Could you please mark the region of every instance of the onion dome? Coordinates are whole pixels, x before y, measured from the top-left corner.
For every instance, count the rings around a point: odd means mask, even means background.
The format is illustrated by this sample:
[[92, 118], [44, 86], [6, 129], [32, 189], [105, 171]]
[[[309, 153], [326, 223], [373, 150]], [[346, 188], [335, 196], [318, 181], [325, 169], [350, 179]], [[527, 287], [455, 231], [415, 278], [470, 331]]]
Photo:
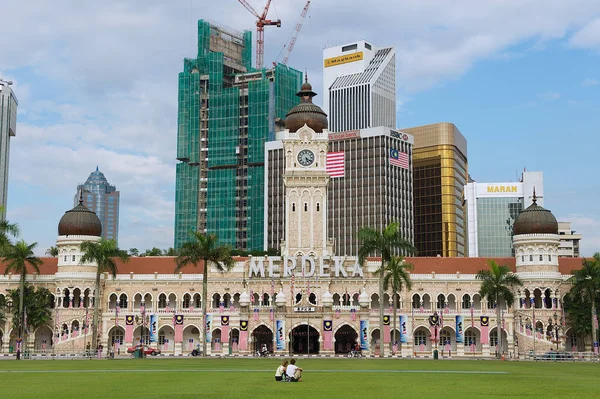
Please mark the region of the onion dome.
[[58, 235], [61, 236], [80, 235], [101, 237], [102, 233], [102, 225], [100, 220], [96, 214], [88, 208], [83, 205], [83, 197], [81, 192], [78, 205], [64, 214], [58, 225]]
[[316, 132], [321, 133], [328, 127], [327, 116], [323, 110], [312, 102], [312, 98], [318, 94], [312, 91], [312, 87], [306, 79], [304, 84], [302, 84], [301, 89], [296, 95], [301, 98], [301, 102], [290, 110], [286, 116], [285, 127], [291, 132], [295, 132], [304, 126], [305, 124]]
[[558, 234], [558, 224], [556, 219], [550, 211], [538, 205], [534, 189], [532, 203], [531, 205], [520, 213], [514, 223], [513, 230], [514, 235], [531, 234]]
[[279, 293], [277, 293], [275, 301], [276, 305], [281, 306], [285, 306], [287, 300], [282, 288], [281, 287]]

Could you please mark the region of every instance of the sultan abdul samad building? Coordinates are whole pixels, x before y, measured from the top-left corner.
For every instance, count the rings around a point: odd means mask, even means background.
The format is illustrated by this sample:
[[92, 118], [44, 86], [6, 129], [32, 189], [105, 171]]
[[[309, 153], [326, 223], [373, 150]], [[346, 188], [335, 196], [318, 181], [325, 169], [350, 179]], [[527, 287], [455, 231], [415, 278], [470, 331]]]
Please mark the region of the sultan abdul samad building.
[[[224, 274], [210, 269], [209, 298], [201, 298], [202, 268], [187, 267], [174, 275], [175, 262], [173, 257], [139, 257], [119, 265], [117, 278], [102, 276], [100, 343], [105, 347], [130, 347], [142, 341], [158, 348], [166, 355], [185, 355], [200, 343], [203, 316], [200, 310], [202, 300], [209, 301], [207, 318], [209, 350], [212, 355], [250, 355], [264, 343], [276, 353], [346, 354], [353, 343], [359, 342], [367, 354], [378, 354], [382, 339], [387, 354], [391, 354], [392, 298], [388, 292], [379, 300], [378, 281], [373, 273], [381, 261], [372, 257], [361, 267], [355, 257], [338, 257], [333, 252], [334, 237], [327, 237], [327, 189], [329, 177], [326, 171], [328, 144], [327, 117], [311, 100], [315, 93], [306, 82], [298, 93], [302, 102], [288, 113], [282, 139], [285, 157], [285, 240], [281, 245], [281, 257], [238, 258], [232, 271]], [[495, 353], [498, 335], [494, 304], [482, 299], [478, 293], [481, 283], [474, 278], [477, 272], [488, 267], [485, 258], [406, 258], [413, 266], [412, 290], [399, 293], [397, 356], [430, 356], [434, 347], [457, 356], [486, 356]], [[514, 224], [515, 258], [494, 259], [497, 263], [509, 266], [525, 283], [517, 290], [514, 304], [498, 303], [502, 312], [503, 346], [507, 353], [550, 350], [557, 342], [555, 324], [559, 325], [558, 346], [567, 350], [591, 350], [590, 342], [581, 342], [569, 327], [569, 317], [563, 313], [563, 300], [569, 289], [566, 280], [572, 271], [581, 267], [581, 259], [558, 258], [559, 239], [556, 218], [537, 204], [533, 204], [521, 213]], [[97, 216], [81, 204], [63, 215], [58, 227], [59, 258], [44, 258], [40, 274], [26, 276], [31, 283], [48, 288], [54, 295], [52, 323], [30, 332], [25, 341], [32, 353], [81, 351], [91, 339], [91, 329], [85, 328], [86, 318], [92, 315], [92, 295], [96, 270], [95, 264], [82, 264], [79, 246], [83, 241], [99, 240], [102, 227]], [[16, 336], [8, 321], [0, 330], [2, 352], [7, 353]], [[19, 275], [0, 276], [0, 292], [19, 287]], [[385, 307], [384, 326], [379, 323], [379, 306]]]

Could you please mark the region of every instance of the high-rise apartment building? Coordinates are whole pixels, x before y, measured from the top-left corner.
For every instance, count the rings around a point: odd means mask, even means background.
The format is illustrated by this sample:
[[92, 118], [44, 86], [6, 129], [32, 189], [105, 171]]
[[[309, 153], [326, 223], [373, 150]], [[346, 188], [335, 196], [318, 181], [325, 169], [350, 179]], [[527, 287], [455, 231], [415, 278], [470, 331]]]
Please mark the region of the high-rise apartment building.
[[323, 100], [324, 110], [328, 115], [330, 132], [336, 132], [382, 126], [396, 129], [396, 95], [395, 72], [395, 47], [377, 48], [364, 40], [345, 45], [326, 48], [323, 51], [324, 62], [323, 77], [324, 98]]
[[558, 252], [558, 257], [572, 257], [576, 258], [580, 257], [580, 247], [579, 243], [582, 238], [582, 235], [571, 229], [571, 222], [558, 222], [559, 245]]
[[74, 207], [78, 204], [81, 196], [86, 207], [96, 213], [102, 224], [102, 237], [109, 240], [115, 240], [118, 244], [119, 213], [120, 193], [115, 186], [110, 184], [102, 172], [97, 168], [90, 175], [84, 184], [77, 185], [77, 193], [74, 197]]
[[[414, 140], [411, 135], [384, 127], [371, 128], [328, 134], [329, 142], [327, 158], [327, 169], [330, 179], [327, 189], [327, 237], [335, 237], [334, 254], [352, 256], [358, 253], [359, 244], [357, 233], [362, 227], [370, 227], [380, 231], [391, 222], [399, 222], [402, 236], [412, 243], [414, 239], [413, 204], [413, 180], [412, 161]], [[266, 144], [265, 228], [267, 232], [264, 249], [278, 248], [285, 235], [285, 189], [282, 177], [285, 161], [282, 141], [274, 141]]]
[[512, 244], [513, 240], [513, 223], [522, 210], [528, 208], [532, 203], [534, 187], [538, 205], [543, 206], [544, 189], [542, 172], [523, 172], [520, 182], [488, 183], [470, 182], [465, 185], [465, 202], [467, 210], [468, 228], [468, 257], [512, 257], [516, 255]]
[[7, 194], [9, 170], [10, 138], [16, 135], [16, 123], [18, 102], [16, 97], [10, 86], [12, 82], [0, 80], [0, 207], [0, 219], [5, 220], [7, 200]]
[[433, 124], [404, 129], [400, 131], [414, 136], [413, 165], [415, 246], [420, 256], [466, 257], [466, 217], [463, 205], [463, 189], [468, 177], [467, 148], [467, 140], [453, 123], [437, 123]]
[[250, 31], [240, 32], [201, 20], [198, 23], [198, 52], [196, 58], [185, 59], [183, 71], [179, 75], [177, 160], [176, 173], [176, 191], [174, 245], [176, 249], [190, 239], [189, 231], [199, 231], [217, 234], [220, 242], [243, 250], [261, 250], [264, 244], [264, 144], [275, 136], [275, 119], [282, 118], [297, 103], [296, 94], [302, 82], [302, 73], [279, 63], [271, 69], [255, 70], [252, 66], [252, 36]]

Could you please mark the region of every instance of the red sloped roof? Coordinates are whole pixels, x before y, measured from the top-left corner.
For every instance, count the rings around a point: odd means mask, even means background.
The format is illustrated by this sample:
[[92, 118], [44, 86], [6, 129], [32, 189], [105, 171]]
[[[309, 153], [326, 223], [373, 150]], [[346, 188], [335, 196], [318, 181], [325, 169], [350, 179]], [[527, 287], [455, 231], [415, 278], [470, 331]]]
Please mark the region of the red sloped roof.
[[[433, 272], [437, 274], [453, 274], [457, 272], [464, 274], [476, 274], [479, 270], [487, 269], [487, 260], [492, 259], [500, 265], [507, 265], [514, 273], [515, 269], [515, 258], [463, 258], [455, 257], [451, 258], [435, 257], [407, 257], [406, 261], [414, 266], [413, 274], [429, 274]], [[173, 274], [176, 266], [175, 257], [160, 256], [162, 257], [131, 257], [129, 262], [124, 263], [117, 260], [118, 274], [127, 274], [131, 272], [137, 274], [151, 274], [156, 272], [160, 274]], [[581, 269], [583, 258], [559, 258], [559, 271], [564, 275], [572, 274], [573, 270]], [[41, 275], [51, 275], [57, 272], [58, 257], [42, 257], [43, 264], [39, 267]], [[188, 265], [181, 269], [182, 274], [202, 274], [204, 269], [200, 263], [198, 266]], [[243, 257], [233, 257], [237, 261], [248, 259]], [[371, 261], [379, 260], [379, 258], [367, 258]], [[28, 273], [34, 272], [29, 266]], [[4, 263], [2, 273], [6, 266]]]

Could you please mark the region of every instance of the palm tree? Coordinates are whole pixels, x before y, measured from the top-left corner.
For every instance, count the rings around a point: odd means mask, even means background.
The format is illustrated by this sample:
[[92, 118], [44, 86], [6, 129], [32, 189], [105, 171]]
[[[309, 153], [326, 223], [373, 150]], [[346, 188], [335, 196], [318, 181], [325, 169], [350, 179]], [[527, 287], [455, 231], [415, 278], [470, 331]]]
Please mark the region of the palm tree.
[[486, 261], [490, 269], [486, 270], [480, 270], [476, 275], [476, 279], [482, 281], [479, 292], [481, 296], [486, 298], [496, 304], [498, 345], [499, 351], [497, 355], [502, 351], [502, 330], [500, 318], [500, 313], [499, 300], [502, 299], [506, 302], [508, 308], [514, 301], [513, 287], [524, 285], [519, 277], [511, 272], [508, 266], [503, 265], [499, 265], [493, 260]]
[[574, 285], [571, 289], [571, 296], [578, 296], [585, 302], [591, 303], [592, 342], [592, 346], [597, 340], [597, 328], [594, 321], [594, 316], [596, 313], [596, 302], [598, 294], [600, 291], [600, 252], [596, 252], [591, 259], [584, 259], [582, 263], [582, 268], [573, 272], [573, 276], [568, 280]]
[[[410, 280], [409, 271], [413, 269], [413, 264], [405, 263], [403, 257], [392, 257], [391, 259], [385, 267], [383, 272], [384, 274], [383, 280], [384, 290], [387, 290], [391, 286], [394, 302], [393, 315], [392, 346], [396, 341], [396, 327], [397, 317], [398, 299], [397, 294], [401, 293], [403, 286], [410, 290], [412, 285]], [[380, 273], [379, 269], [374, 273]]]
[[[380, 337], [383, 337], [383, 306], [382, 302], [383, 298], [383, 275], [385, 268], [385, 264], [391, 260], [394, 253], [414, 253], [416, 251], [412, 244], [403, 238], [399, 230], [400, 225], [396, 222], [392, 222], [381, 231], [370, 228], [363, 228], [358, 233], [358, 238], [361, 243], [359, 250], [359, 263], [363, 265], [367, 256], [371, 255], [380, 254], [381, 258], [381, 266], [378, 270], [379, 276], [379, 300], [380, 304], [379, 308], [380, 318]], [[380, 357], [384, 356], [383, 338], [380, 347]]]
[[126, 262], [130, 259], [126, 251], [120, 250], [114, 240], [107, 240], [102, 238], [100, 241], [86, 241], [80, 244], [80, 248], [83, 253], [80, 263], [97, 263], [97, 270], [95, 283], [94, 300], [93, 302], [94, 306], [92, 335], [92, 348], [97, 348], [98, 321], [99, 315], [101, 293], [100, 278], [101, 274], [107, 272], [111, 273], [114, 278], [118, 271], [115, 258], [119, 258], [122, 262]]
[[[11, 241], [9, 237], [9, 233], [11, 236], [16, 237], [20, 234], [20, 229], [16, 223], [10, 223], [6, 220], [0, 221], [0, 257], [10, 251]], [[2, 212], [2, 207], [0, 207], [0, 212]]]
[[229, 246], [219, 246], [217, 236], [213, 234], [205, 234], [201, 232], [189, 232], [193, 240], [183, 244], [176, 259], [176, 265], [175, 272], [179, 272], [184, 267], [189, 264], [196, 266], [202, 262], [204, 267], [203, 274], [202, 310], [204, 321], [204, 325], [202, 329], [202, 337], [203, 351], [202, 356], [206, 356], [207, 352], [206, 337], [206, 311], [208, 299], [207, 295], [209, 267], [211, 263], [215, 265], [218, 271], [222, 272], [231, 270], [234, 264], [234, 260], [231, 256], [231, 250]]
[[59, 251], [57, 247], [55, 246], [50, 246], [46, 251], [46, 255], [49, 255], [53, 257], [57, 257], [59, 253]]
[[22, 337], [24, 324], [24, 310], [23, 312], [25, 280], [27, 272], [27, 266], [29, 265], [35, 272], [39, 273], [39, 266], [43, 263], [42, 260], [35, 256], [33, 250], [37, 246], [37, 242], [28, 245], [24, 240], [20, 240], [9, 248], [5, 255], [4, 263], [7, 263], [4, 273], [5, 275], [10, 272], [20, 274], [19, 316], [19, 320], [18, 337], [21, 341]]

